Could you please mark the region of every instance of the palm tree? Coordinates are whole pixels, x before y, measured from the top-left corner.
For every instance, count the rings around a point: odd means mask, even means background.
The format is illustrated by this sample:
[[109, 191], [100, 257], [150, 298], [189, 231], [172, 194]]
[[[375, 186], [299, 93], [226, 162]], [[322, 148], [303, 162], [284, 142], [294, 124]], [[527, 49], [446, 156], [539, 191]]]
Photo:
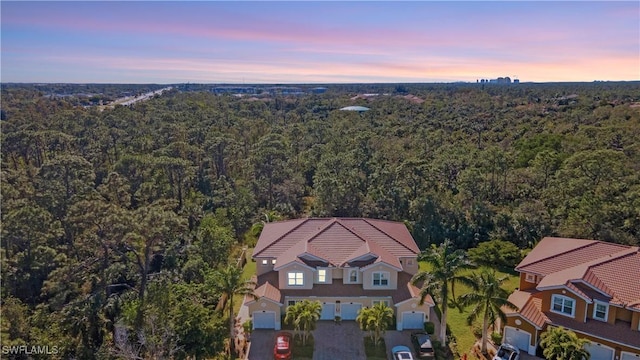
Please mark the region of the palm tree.
[[362, 330], [369, 330], [374, 344], [376, 346], [392, 322], [394, 313], [392, 308], [383, 303], [379, 303], [370, 308], [364, 308], [359, 311], [356, 321], [359, 323]]
[[315, 326], [321, 315], [322, 307], [321, 303], [317, 301], [311, 301], [306, 299], [286, 308], [287, 309], [284, 321], [287, 323], [293, 323], [295, 331], [300, 331], [301, 329], [303, 334], [302, 338], [304, 346], [308, 338]]
[[235, 331], [233, 308], [233, 299], [234, 295], [244, 296], [247, 295], [256, 298], [253, 291], [257, 283], [242, 278], [242, 269], [232, 265], [228, 265], [220, 270], [216, 270], [212, 273], [207, 282], [218, 294], [224, 294], [227, 300], [226, 304], [229, 310], [229, 323], [230, 345], [230, 353], [234, 355]]
[[590, 353], [583, 347], [591, 342], [586, 339], [580, 338], [572, 331], [567, 330], [562, 327], [549, 327], [541, 336], [541, 340], [540, 344], [543, 349], [543, 354], [547, 359], [554, 360], [590, 360]]
[[496, 275], [495, 271], [485, 269], [478, 273], [474, 273], [470, 278], [462, 280], [472, 288], [472, 292], [465, 294], [460, 297], [460, 305], [465, 306], [474, 305], [467, 319], [469, 326], [482, 314], [483, 316], [481, 352], [487, 354], [487, 335], [489, 324], [493, 324], [499, 318], [506, 323], [506, 316], [502, 308], [503, 306], [514, 310], [518, 310], [516, 306], [508, 301], [509, 292], [500, 286], [509, 278], [506, 276], [499, 278]]
[[432, 245], [430, 249], [424, 251], [421, 255], [421, 259], [429, 263], [432, 270], [428, 271], [421, 271], [415, 274], [411, 280], [412, 284], [420, 286], [420, 305], [422, 305], [426, 296], [431, 295], [434, 299], [440, 308], [441, 313], [440, 318], [440, 332], [439, 336], [441, 341], [446, 345], [446, 329], [447, 311], [449, 303], [449, 289], [454, 300], [455, 296], [454, 288], [456, 283], [462, 281], [466, 278], [457, 274], [462, 270], [471, 267], [471, 263], [466, 259], [465, 254], [462, 250], [454, 250], [450, 241], [446, 240], [439, 246]]
[[359, 309], [356, 319], [355, 319], [357, 323], [358, 323], [362, 331], [369, 331], [369, 336], [373, 338], [373, 334], [372, 329], [368, 326], [369, 320], [368, 320], [371, 315], [371, 308], [366, 307]]
[[286, 310], [285, 315], [284, 322], [288, 324], [294, 324], [294, 334], [299, 334], [300, 329], [299, 327], [299, 323], [296, 323], [295, 319], [296, 320], [303, 309], [303, 303], [302, 301], [296, 302], [292, 305], [289, 305]]

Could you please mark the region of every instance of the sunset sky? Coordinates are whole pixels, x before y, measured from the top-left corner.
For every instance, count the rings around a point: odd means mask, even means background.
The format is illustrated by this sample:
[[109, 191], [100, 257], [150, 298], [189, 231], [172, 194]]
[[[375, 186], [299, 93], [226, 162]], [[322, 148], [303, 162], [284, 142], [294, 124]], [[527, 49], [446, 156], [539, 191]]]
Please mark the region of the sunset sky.
[[231, 2], [213, 1], [176, 2], [152, 1], [126, 2], [16, 2], [1, 0], [1, 82], [147, 83], [323, 83], [370, 82], [451, 82], [508, 76], [535, 82], [613, 80], [640, 80], [640, 2], [546, 1], [524, 2], [348, 1]]

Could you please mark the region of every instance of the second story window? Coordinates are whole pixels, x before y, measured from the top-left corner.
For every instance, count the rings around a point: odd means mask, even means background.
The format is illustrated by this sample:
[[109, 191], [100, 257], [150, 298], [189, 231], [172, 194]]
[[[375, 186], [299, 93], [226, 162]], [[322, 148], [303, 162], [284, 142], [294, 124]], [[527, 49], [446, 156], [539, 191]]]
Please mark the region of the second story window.
[[569, 316], [574, 317], [575, 311], [575, 300], [565, 296], [553, 294], [552, 299], [551, 311], [565, 315]]
[[594, 307], [593, 318], [599, 320], [603, 321], [607, 321], [608, 309], [608, 308], [607, 304], [602, 303], [598, 302], [594, 302]]
[[327, 280], [327, 270], [325, 269], [319, 269], [318, 272], [318, 282], [321, 283], [325, 283]]
[[356, 283], [358, 280], [358, 271], [356, 270], [350, 270], [349, 275], [349, 282], [352, 283]]
[[389, 273], [387, 272], [375, 272], [371, 275], [373, 275], [373, 286], [388, 286]]
[[300, 286], [304, 285], [304, 274], [301, 272], [289, 272], [288, 274], [287, 272], [288, 280], [288, 285], [291, 286]]

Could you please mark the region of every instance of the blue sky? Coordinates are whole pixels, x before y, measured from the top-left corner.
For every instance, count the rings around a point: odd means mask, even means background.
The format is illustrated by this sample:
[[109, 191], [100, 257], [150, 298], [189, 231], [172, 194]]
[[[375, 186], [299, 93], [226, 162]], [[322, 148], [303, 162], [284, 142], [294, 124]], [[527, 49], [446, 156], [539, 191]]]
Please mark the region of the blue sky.
[[290, 2], [208, 1], [182, 2], [163, 1], [85, 2], [3, 1], [1, 5], [1, 78], [3, 82], [71, 82], [146, 83], [206, 82], [219, 83], [430, 82], [468, 81], [514, 75], [524, 81], [640, 80], [640, 2], [550, 1], [524, 2], [451, 1], [375, 2], [356, 1]]

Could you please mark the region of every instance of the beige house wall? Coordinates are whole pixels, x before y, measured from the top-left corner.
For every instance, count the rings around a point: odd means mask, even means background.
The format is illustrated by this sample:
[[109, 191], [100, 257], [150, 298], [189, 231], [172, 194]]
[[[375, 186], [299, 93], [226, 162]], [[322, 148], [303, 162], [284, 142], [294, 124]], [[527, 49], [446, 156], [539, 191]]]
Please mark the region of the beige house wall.
[[341, 268], [332, 268], [332, 279], [343, 279], [343, 269]]
[[[282, 268], [278, 270], [279, 289], [312, 289], [315, 281], [316, 272], [312, 270], [305, 266], [295, 263], [294, 263]], [[303, 285], [296, 285], [288, 286], [288, 272], [303, 272]]]
[[[365, 269], [362, 273], [362, 279], [363, 289], [368, 290], [382, 290], [397, 289], [397, 270], [394, 269], [384, 264], [376, 264]], [[389, 276], [388, 286], [373, 286], [373, 272], [387, 272]]]
[[[363, 282], [362, 273], [359, 268], [345, 268], [340, 270], [342, 270], [343, 277], [342, 277], [344, 285], [345, 284], [362, 284]], [[357, 280], [356, 282], [351, 282], [350, 279], [350, 275], [352, 271], [356, 271], [358, 275]]]
[[[327, 285], [332, 284], [333, 276], [333, 272], [335, 268], [322, 267], [318, 267], [315, 272], [314, 275], [314, 284], [325, 285]], [[325, 282], [319, 282], [319, 270], [326, 270], [326, 275]]]
[[417, 259], [417, 257], [403, 257], [399, 259], [401, 263], [404, 271], [412, 275], [416, 274], [417, 273], [419, 269], [419, 265]]
[[[273, 270], [274, 266], [271, 262], [276, 259], [274, 258], [257, 258], [255, 259], [256, 263], [256, 273], [258, 276], [271, 271]], [[262, 264], [264, 260], [266, 260], [266, 264]]]
[[275, 312], [276, 329], [281, 329], [281, 306], [269, 300], [262, 298], [254, 302], [247, 304], [248, 311], [250, 316], [253, 317], [253, 312]]

